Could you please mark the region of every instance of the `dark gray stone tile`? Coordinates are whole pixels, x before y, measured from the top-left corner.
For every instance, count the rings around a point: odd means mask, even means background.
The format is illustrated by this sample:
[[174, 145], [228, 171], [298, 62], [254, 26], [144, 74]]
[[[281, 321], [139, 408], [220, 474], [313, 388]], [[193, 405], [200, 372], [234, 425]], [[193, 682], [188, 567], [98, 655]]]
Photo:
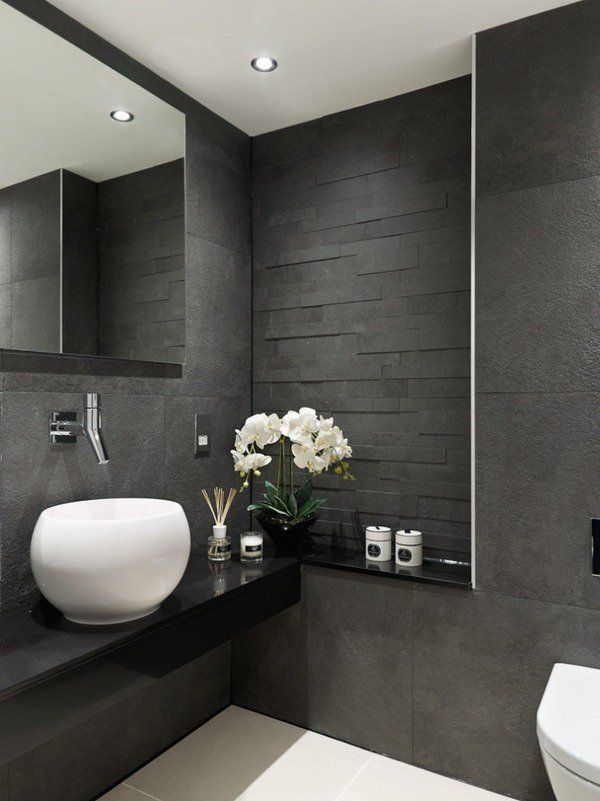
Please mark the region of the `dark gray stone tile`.
[[250, 291], [251, 269], [249, 256], [189, 234], [186, 239], [186, 363], [182, 368], [181, 377], [166, 378], [166, 393], [177, 394], [220, 396], [244, 396], [250, 392], [251, 343], [249, 334], [251, 323]]
[[302, 603], [235, 640], [233, 651], [233, 702], [363, 747], [409, 761], [412, 755], [411, 738], [412, 711], [410, 655], [411, 589], [391, 582], [305, 566], [303, 570], [303, 598]]
[[301, 602], [242, 635], [232, 642], [232, 703], [307, 728], [311, 726], [310, 710], [309, 705], [311, 681], [308, 671], [308, 638], [305, 602]]
[[166, 681], [158, 681], [149, 687], [9, 763], [10, 801], [86, 801], [106, 790], [172, 742], [171, 711], [172, 690]]
[[0, 348], [10, 348], [12, 339], [12, 292], [10, 283], [0, 284]]
[[[213, 519], [200, 493], [201, 489], [219, 486], [240, 488], [241, 482], [234, 470], [230, 450], [234, 447], [235, 429], [241, 427], [250, 412], [249, 399], [243, 397], [221, 398], [174, 396], [165, 398], [165, 491], [167, 497], [181, 503], [187, 515], [192, 534], [192, 547], [196, 549], [204, 548], [212, 531]], [[194, 454], [194, 414], [209, 416], [211, 425], [211, 454], [196, 458]], [[247, 493], [236, 498], [229, 514], [227, 523], [231, 534], [235, 537], [249, 526], [249, 515], [246, 510], [250, 500]]]
[[104, 395], [102, 399], [103, 434], [110, 461], [105, 467], [97, 465], [90, 447], [82, 436], [74, 445], [52, 446], [49, 441], [48, 422], [51, 411], [82, 411], [81, 395], [55, 393], [2, 392], [0, 443], [3, 463], [1, 497], [3, 512], [3, 534], [2, 604], [6, 609], [26, 602], [36, 592], [29, 564], [29, 543], [38, 514], [47, 506], [88, 498], [124, 496], [143, 497], [164, 497], [164, 400], [162, 396], [140, 396]]
[[458, 592], [422, 586], [413, 589], [413, 685], [414, 689], [413, 758], [415, 764], [526, 801], [548, 801], [552, 796], [542, 762], [536, 735], [536, 712], [553, 664], [563, 662], [600, 667], [600, 630], [598, 612], [480, 592]]
[[342, 740], [406, 761], [412, 761], [412, 691], [410, 639], [411, 635], [411, 587], [399, 586], [397, 582], [316, 568], [305, 568], [303, 573], [308, 629], [310, 728]]
[[476, 381], [478, 392], [543, 391], [565, 391], [599, 388], [600, 376], [597, 354], [599, 344], [596, 317], [597, 264], [600, 257], [600, 232], [598, 224], [598, 205], [600, 201], [600, 178], [591, 178], [481, 198], [478, 202], [477, 244], [478, 268], [476, 299], [478, 341]]
[[0, 766], [0, 801], [10, 801], [9, 786], [9, 774], [8, 765]]
[[11, 210], [11, 231], [12, 281], [21, 281], [59, 275], [60, 267], [60, 172], [57, 170], [12, 186], [10, 190]]
[[477, 34], [477, 90], [477, 173], [478, 195], [488, 195], [520, 188], [591, 176], [600, 173], [600, 120], [597, 103], [600, 54], [597, 44], [600, 37], [600, 12], [596, 0], [584, 0]]
[[213, 143], [206, 142], [197, 128], [196, 120], [188, 118], [186, 138], [186, 232], [243, 253], [250, 253], [250, 183], [249, 144], [244, 158], [240, 159], [239, 154], [232, 154]]
[[12, 324], [11, 347], [16, 349], [47, 352], [60, 352], [60, 279], [58, 273], [54, 276], [42, 277], [12, 282], [11, 289]]
[[600, 608], [600, 584], [590, 574], [590, 519], [599, 512], [595, 477], [600, 469], [600, 456], [592, 444], [597, 425], [598, 393], [556, 393], [552, 394], [480, 395], [477, 401], [477, 510], [477, 584], [482, 589], [550, 601]]
[[[101, 393], [124, 394], [163, 394], [165, 379], [165, 365], [122, 360], [94, 358], [68, 357], [61, 355], [45, 355], [33, 353], [20, 353], [7, 351], [3, 353], [1, 381], [3, 391], [53, 392], [82, 392], [96, 391]], [[181, 367], [168, 367], [169, 375], [173, 378], [181, 375]]]
[[12, 249], [11, 240], [12, 236], [11, 215], [10, 188], [0, 189], [0, 284], [5, 284], [11, 282], [12, 268], [12, 257], [11, 253]]
[[169, 688], [170, 700], [171, 731], [170, 736], [173, 740], [179, 738], [198, 726], [210, 717], [230, 703], [230, 687], [231, 643], [225, 643], [212, 651], [187, 664], [170, 674], [163, 680]]

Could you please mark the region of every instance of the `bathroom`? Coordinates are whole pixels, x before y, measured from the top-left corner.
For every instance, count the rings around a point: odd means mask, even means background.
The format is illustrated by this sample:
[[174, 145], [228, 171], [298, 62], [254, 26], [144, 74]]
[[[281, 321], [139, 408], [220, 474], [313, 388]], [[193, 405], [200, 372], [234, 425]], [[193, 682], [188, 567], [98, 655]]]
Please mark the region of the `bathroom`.
[[218, 4], [173, 0], [0, 0], [0, 698], [0, 801], [251, 801], [388, 801], [589, 801], [600, 798], [600, 503], [597, 497], [597, 272], [600, 261], [600, 4], [595, 0], [314, 2]]

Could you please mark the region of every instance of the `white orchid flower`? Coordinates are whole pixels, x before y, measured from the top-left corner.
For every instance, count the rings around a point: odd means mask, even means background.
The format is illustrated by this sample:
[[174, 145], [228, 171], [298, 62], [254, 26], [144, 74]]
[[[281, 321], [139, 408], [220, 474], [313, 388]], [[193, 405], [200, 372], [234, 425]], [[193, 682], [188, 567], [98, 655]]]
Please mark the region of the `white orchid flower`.
[[282, 432], [283, 420], [275, 413], [273, 413], [268, 416], [268, 428], [276, 438], [271, 441], [276, 442], [280, 437]]
[[290, 423], [289, 437], [292, 442], [307, 445], [312, 441], [314, 436], [319, 429], [319, 422], [315, 410], [308, 407], [304, 407], [299, 410], [298, 416]]
[[330, 430], [333, 426], [334, 422], [333, 417], [325, 418], [321, 415], [320, 415], [318, 423], [320, 431], [326, 431]]
[[343, 433], [340, 428], [336, 426], [332, 426], [332, 427], [320, 430], [315, 440], [315, 449], [320, 450], [330, 447], [338, 447], [342, 445], [343, 439]]
[[237, 450], [231, 450], [230, 452], [232, 455], [234, 462], [234, 470], [237, 472], [243, 473], [247, 472], [245, 465], [245, 455]]
[[348, 439], [344, 438], [341, 443], [332, 449], [332, 463], [338, 462], [344, 460], [342, 459], [351, 458], [352, 454], [352, 447], [348, 443]]
[[314, 448], [310, 445], [303, 445], [295, 442], [292, 446], [292, 453], [294, 457], [294, 464], [300, 469], [306, 469], [312, 473], [318, 473], [325, 469], [325, 462], [323, 458], [317, 454]]
[[259, 469], [271, 463], [272, 457], [264, 454], [256, 453], [252, 453], [245, 456], [244, 461], [245, 467], [245, 471], [248, 472]]
[[240, 432], [240, 439], [247, 442], [246, 449], [250, 444], [254, 444], [262, 449], [267, 445], [276, 442], [279, 437], [279, 433], [275, 433], [271, 428], [270, 420], [265, 413], [254, 415], [248, 418]]
[[323, 461], [324, 466], [324, 470], [327, 471], [332, 461], [333, 451], [331, 448], [326, 448], [318, 454], [319, 458]]
[[245, 452], [249, 444], [246, 431], [242, 428], [243, 429], [235, 429], [236, 436], [235, 441], [235, 448], [241, 453]]
[[295, 425], [295, 423], [299, 416], [299, 413], [294, 411], [290, 410], [282, 417], [281, 434], [286, 437], [289, 437], [291, 427]]

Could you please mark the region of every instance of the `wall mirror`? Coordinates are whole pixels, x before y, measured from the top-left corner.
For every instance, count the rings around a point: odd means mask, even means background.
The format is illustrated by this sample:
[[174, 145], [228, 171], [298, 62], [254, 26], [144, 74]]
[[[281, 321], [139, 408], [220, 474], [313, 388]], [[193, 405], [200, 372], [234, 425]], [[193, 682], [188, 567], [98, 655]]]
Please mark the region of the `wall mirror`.
[[184, 362], [185, 290], [184, 239], [184, 114], [4, 3], [0, 1], [0, 348], [178, 363]]

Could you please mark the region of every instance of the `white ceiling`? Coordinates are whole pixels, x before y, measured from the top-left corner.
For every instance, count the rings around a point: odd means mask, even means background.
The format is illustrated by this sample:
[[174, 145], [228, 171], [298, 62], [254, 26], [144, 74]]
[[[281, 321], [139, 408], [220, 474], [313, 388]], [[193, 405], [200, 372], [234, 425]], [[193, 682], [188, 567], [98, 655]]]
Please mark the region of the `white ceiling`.
[[[470, 33], [569, 3], [568, 0], [219, 0], [51, 0], [56, 5], [252, 136], [470, 73]], [[280, 67], [273, 73], [259, 74], [250, 69], [249, 60], [263, 53], [277, 58]]]
[[[137, 85], [0, 1], [0, 188], [63, 167], [96, 181], [125, 174], [181, 157], [184, 149], [184, 115]], [[134, 121], [127, 124], [114, 122], [109, 116], [110, 111], [121, 106], [135, 113]]]

